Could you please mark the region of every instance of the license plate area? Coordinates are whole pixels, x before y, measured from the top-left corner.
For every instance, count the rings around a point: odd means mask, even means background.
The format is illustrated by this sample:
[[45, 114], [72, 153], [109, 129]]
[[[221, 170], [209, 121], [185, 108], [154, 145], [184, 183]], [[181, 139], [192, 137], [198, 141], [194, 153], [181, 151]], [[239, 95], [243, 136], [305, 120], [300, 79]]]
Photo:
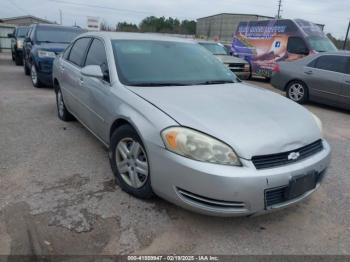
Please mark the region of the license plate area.
[[267, 208], [276, 205], [282, 204], [289, 201], [299, 197], [308, 192], [316, 188], [317, 183], [322, 177], [322, 173], [314, 172], [310, 172], [310, 173], [292, 177], [288, 185], [284, 186], [265, 190], [265, 208]]
[[307, 192], [312, 190], [315, 189], [317, 183], [318, 177], [317, 173], [315, 172], [311, 172], [305, 175], [296, 176], [291, 179], [288, 187], [285, 192], [285, 199], [290, 200], [301, 196]]

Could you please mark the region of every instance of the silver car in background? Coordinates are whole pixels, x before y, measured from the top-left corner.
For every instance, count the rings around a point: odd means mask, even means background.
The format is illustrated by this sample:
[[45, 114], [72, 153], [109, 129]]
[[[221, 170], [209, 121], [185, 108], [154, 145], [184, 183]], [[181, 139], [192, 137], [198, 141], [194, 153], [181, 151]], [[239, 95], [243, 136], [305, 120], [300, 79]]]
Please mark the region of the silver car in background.
[[156, 35], [125, 33], [94, 32], [81, 35], [54, 61], [53, 78], [57, 101], [58, 117], [64, 121], [77, 119], [109, 148], [110, 163], [117, 182], [123, 190], [139, 198], [150, 198], [155, 194], [182, 207], [205, 214], [221, 216], [237, 216], [258, 214], [285, 207], [303, 200], [316, 190], [325, 175], [330, 159], [330, 145], [322, 138], [321, 123], [317, 117], [301, 106], [277, 94], [243, 83], [225, 66], [209, 52], [193, 41]]
[[276, 88], [286, 92], [287, 97], [298, 103], [304, 103], [308, 101], [313, 101], [350, 110], [350, 52], [338, 51], [339, 52], [325, 53], [321, 53], [293, 62], [282, 62], [278, 64], [274, 70], [271, 81], [271, 84]]
[[220, 43], [209, 41], [198, 41], [199, 44], [208, 50], [214, 55], [225, 65], [242, 80], [246, 80], [250, 78], [251, 75], [250, 64], [246, 61], [240, 58], [230, 55], [225, 46]]

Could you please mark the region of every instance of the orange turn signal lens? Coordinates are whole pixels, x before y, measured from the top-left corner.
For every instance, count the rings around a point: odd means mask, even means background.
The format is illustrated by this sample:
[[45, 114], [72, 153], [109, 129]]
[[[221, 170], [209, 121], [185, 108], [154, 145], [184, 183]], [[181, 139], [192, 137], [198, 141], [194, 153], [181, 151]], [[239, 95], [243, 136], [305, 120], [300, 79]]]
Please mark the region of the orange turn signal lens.
[[177, 147], [177, 143], [176, 141], [177, 135], [178, 133], [175, 131], [170, 131], [172, 132], [168, 132], [165, 137], [169, 146], [170, 146], [174, 149], [178, 148]]

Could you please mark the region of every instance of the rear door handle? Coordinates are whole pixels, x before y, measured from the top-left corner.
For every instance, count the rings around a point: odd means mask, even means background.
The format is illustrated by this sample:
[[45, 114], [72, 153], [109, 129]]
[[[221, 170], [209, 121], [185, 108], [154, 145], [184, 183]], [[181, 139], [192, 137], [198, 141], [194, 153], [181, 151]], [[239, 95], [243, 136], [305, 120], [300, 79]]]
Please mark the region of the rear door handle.
[[308, 75], [312, 75], [313, 73], [314, 72], [310, 70], [308, 71], [303, 72]]
[[85, 79], [81, 78], [79, 80], [79, 84], [81, 87], [84, 83], [84, 80]]

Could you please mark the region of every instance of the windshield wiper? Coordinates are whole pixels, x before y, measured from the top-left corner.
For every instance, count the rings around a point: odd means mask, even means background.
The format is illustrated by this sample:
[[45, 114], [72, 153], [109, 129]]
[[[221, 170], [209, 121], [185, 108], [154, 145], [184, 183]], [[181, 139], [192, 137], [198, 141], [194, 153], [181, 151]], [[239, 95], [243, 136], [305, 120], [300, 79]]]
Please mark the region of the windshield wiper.
[[159, 82], [161, 83], [153, 82], [143, 82], [145, 83], [141, 83], [129, 84], [132, 86], [150, 87], [165, 86], [187, 86], [192, 84], [184, 83], [178, 83], [168, 82], [170, 83], [164, 82]]
[[208, 80], [210, 81], [200, 82], [196, 83], [196, 85], [211, 85], [220, 84], [235, 83], [234, 81], [230, 80]]

